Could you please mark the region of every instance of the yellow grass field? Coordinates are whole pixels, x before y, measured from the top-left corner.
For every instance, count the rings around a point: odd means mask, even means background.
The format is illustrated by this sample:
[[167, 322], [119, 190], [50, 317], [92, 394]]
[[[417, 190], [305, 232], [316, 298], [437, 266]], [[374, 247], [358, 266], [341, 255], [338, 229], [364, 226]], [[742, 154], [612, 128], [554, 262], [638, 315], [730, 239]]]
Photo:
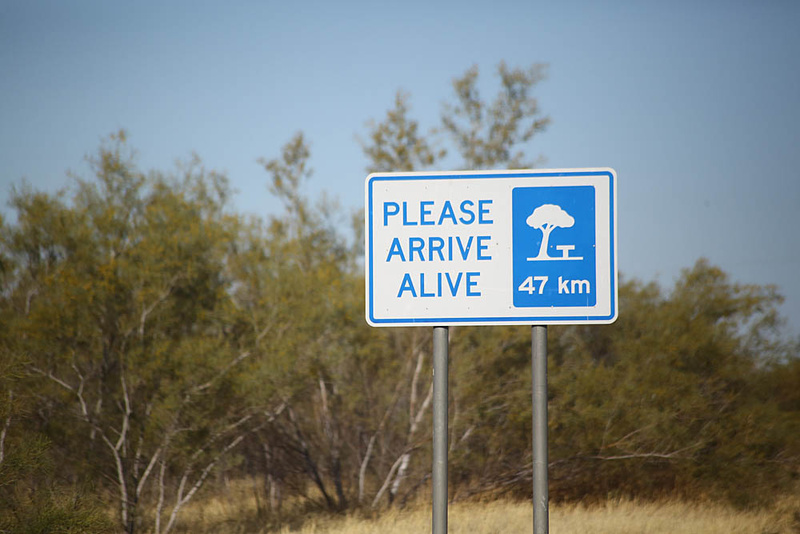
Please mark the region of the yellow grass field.
[[[724, 507], [710, 506], [695, 506], [679, 503], [643, 504], [627, 501], [621, 501], [588, 508], [580, 506], [553, 506], [550, 512], [550, 531], [555, 534], [785, 534], [800, 532], [800, 525], [791, 517], [782, 517], [774, 512], [737, 512]], [[531, 506], [524, 503], [497, 502], [482, 504], [458, 504], [451, 506], [449, 517], [449, 532], [453, 534], [499, 534], [532, 532]], [[431, 531], [429, 510], [421, 509], [411, 512], [388, 512], [376, 520], [365, 520], [352, 517], [311, 522], [296, 531], [282, 529], [281, 534], [296, 532], [300, 534], [392, 534], [425, 533]]]
[[[696, 504], [674, 501], [649, 503], [626, 500], [612, 500], [600, 505], [550, 505], [550, 533], [558, 534], [800, 534], [800, 496], [783, 499], [766, 510], [742, 511], [724, 505], [709, 503]], [[286, 518], [292, 517], [293, 527], [271, 525], [253, 520], [257, 503], [253, 491], [247, 491], [246, 485], [237, 487], [225, 497], [216, 496], [199, 499], [186, 508], [182, 516], [179, 532], [229, 534], [394, 534], [427, 533], [431, 531], [430, 505], [421, 505], [405, 510], [388, 510], [374, 518], [366, 518], [360, 515], [340, 516], [309, 516], [304, 519], [298, 517], [299, 510], [291, 505], [284, 508]], [[449, 534], [499, 534], [532, 532], [532, 507], [530, 503], [501, 500], [492, 502], [466, 502], [451, 504], [449, 508]]]

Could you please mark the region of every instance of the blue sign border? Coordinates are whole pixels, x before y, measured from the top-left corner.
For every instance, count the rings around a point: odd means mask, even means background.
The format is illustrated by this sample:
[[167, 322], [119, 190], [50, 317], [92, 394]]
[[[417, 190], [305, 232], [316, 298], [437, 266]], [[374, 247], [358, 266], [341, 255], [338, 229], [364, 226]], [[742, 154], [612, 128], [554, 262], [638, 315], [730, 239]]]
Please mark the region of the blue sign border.
[[[617, 315], [616, 239], [615, 217], [616, 209], [614, 172], [607, 170], [594, 170], [578, 171], [554, 171], [500, 172], [475, 173], [409, 174], [375, 173], [368, 176], [366, 205], [369, 228], [369, 238], [367, 254], [368, 289], [366, 293], [369, 321], [376, 325], [421, 326], [429, 325], [490, 324], [504, 325], [517, 324], [525, 325], [548, 324], [572, 324], [614, 321]], [[374, 245], [371, 231], [374, 227], [373, 200], [373, 184], [382, 181], [458, 180], [473, 180], [506, 178], [535, 178], [588, 177], [607, 177], [609, 181], [609, 194], [610, 200], [609, 215], [610, 247], [610, 314], [601, 316], [505, 316], [473, 317], [405, 318], [377, 319], [374, 315], [374, 279]]]

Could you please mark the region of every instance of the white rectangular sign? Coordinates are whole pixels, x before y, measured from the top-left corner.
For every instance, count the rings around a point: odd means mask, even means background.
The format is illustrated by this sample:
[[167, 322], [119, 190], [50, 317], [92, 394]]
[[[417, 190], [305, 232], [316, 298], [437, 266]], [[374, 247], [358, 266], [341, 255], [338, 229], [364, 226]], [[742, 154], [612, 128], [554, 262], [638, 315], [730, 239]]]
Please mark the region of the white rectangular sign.
[[377, 173], [367, 176], [365, 187], [366, 320], [373, 326], [612, 323], [617, 317], [616, 215], [616, 175], [612, 169], [585, 169], [415, 173]]

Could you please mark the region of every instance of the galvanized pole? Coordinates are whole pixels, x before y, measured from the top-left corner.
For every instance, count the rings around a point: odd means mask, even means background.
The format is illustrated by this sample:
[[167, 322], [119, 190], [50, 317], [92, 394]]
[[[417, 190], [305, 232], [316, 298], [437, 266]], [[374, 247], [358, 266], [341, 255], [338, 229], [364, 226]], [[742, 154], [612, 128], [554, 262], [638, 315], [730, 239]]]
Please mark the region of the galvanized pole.
[[547, 326], [532, 326], [532, 333], [532, 427], [533, 441], [532, 445], [533, 495], [533, 534], [548, 534], [549, 530], [548, 463], [548, 448], [547, 373]]
[[447, 534], [448, 480], [448, 357], [449, 331], [446, 327], [434, 327], [433, 336], [433, 453], [432, 480], [433, 492], [432, 499], [432, 534]]

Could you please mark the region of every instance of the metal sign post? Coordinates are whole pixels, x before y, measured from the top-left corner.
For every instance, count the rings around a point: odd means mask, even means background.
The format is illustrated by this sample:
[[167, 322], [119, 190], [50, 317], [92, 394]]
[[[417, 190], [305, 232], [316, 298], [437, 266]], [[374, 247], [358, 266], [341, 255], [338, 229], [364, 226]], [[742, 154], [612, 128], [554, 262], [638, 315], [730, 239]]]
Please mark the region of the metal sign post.
[[433, 453], [432, 480], [433, 492], [432, 501], [432, 534], [447, 534], [448, 478], [448, 382], [449, 331], [447, 326], [436, 326], [433, 331]]
[[549, 534], [548, 457], [548, 447], [547, 366], [547, 326], [532, 326], [532, 400], [533, 404], [532, 419], [532, 429], [533, 512], [533, 534]]

